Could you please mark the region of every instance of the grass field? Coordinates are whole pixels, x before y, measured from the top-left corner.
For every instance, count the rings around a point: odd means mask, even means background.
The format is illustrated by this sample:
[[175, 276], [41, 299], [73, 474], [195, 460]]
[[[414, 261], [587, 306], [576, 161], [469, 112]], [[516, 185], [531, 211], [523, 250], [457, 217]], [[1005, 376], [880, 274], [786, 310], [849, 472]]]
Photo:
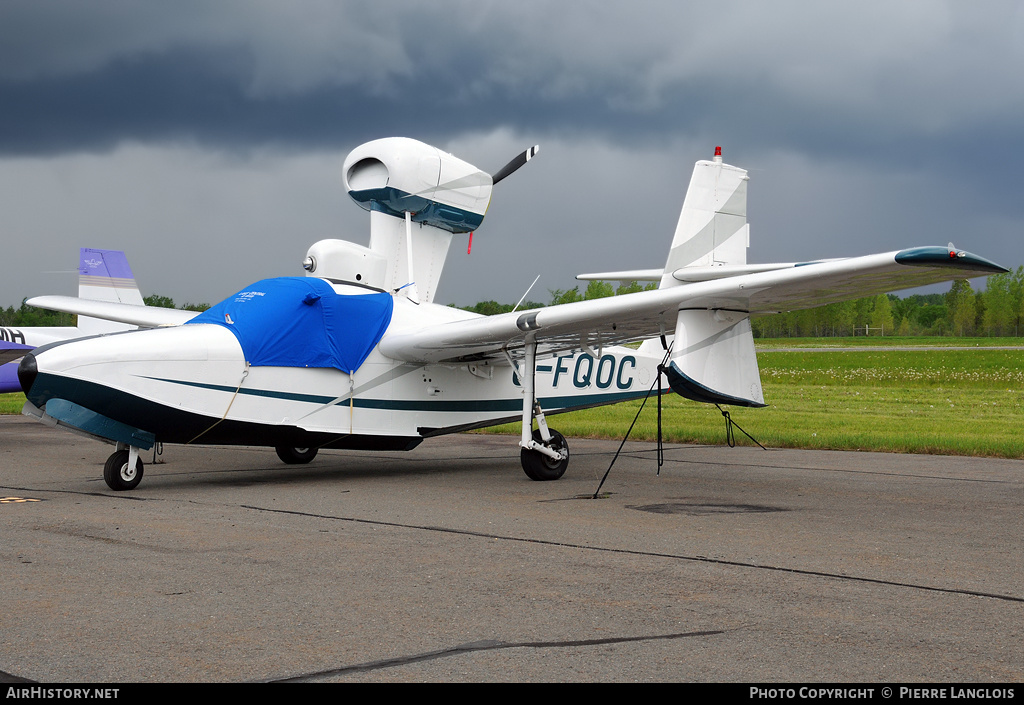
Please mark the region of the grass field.
[[[1024, 339], [924, 339], [931, 346], [958, 347], [952, 350], [921, 347], [919, 338], [861, 338], [845, 339], [778, 339], [758, 342], [760, 367], [767, 409], [727, 408], [736, 423], [767, 447], [872, 450], [1024, 458], [1024, 349], [999, 350], [995, 346], [1024, 346]], [[725, 420], [715, 406], [691, 402], [673, 394], [663, 397], [665, 438], [670, 443], [725, 444]], [[641, 404], [636, 401], [549, 417], [551, 426], [569, 437], [622, 438]], [[630, 438], [636, 440], [656, 439], [656, 400], [652, 395]], [[0, 395], [0, 413], [19, 413], [24, 400], [23, 394]], [[511, 424], [486, 431], [519, 434], [519, 424]], [[800, 348], [830, 348], [842, 344], [856, 349], [808, 350]], [[736, 431], [737, 444], [753, 444], [741, 433]], [[915, 349], [881, 350], [877, 347], [910, 347]]]
[[[775, 339], [757, 347], [767, 409], [726, 407], [734, 421], [763, 445], [773, 447], [861, 450], [1024, 458], [1024, 350], [997, 350], [993, 346], [1024, 346], [1022, 339], [930, 339], [931, 346], [962, 346], [954, 350], [922, 348], [915, 338], [898, 339], [858, 338], [844, 341], [858, 349], [838, 349], [825, 352], [781, 349], [837, 347], [835, 339]], [[669, 395], [663, 398], [663, 434], [669, 443], [725, 444], [725, 421], [718, 408]], [[548, 417], [550, 425], [569, 437], [622, 438], [642, 403], [636, 401]], [[656, 400], [652, 395], [629, 438], [636, 440], [656, 439]], [[487, 432], [519, 433], [519, 424], [510, 424]], [[736, 444], [753, 445], [752, 441], [736, 431]], [[881, 346], [921, 348], [909, 350], [875, 350]]]
[[953, 347], [965, 348], [988, 347], [1017, 347], [1024, 346], [1024, 338], [1002, 337], [961, 338], [916, 336], [905, 337], [891, 336], [858, 336], [852, 337], [806, 338], [785, 338], [757, 339], [754, 344], [758, 351], [775, 350], [785, 348], [819, 348], [904, 347], [940, 348]]
[[0, 414], [16, 414], [20, 413], [25, 401], [25, 395], [18, 393], [12, 393], [8, 394], [0, 394]]

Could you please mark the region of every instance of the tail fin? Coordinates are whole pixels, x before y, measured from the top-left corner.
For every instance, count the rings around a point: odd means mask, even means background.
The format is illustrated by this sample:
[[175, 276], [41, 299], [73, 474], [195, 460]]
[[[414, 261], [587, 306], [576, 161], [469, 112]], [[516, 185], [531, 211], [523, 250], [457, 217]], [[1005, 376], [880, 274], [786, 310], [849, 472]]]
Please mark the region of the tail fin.
[[686, 195], [659, 288], [675, 286], [681, 283], [673, 274], [681, 268], [746, 264], [746, 250], [749, 244], [749, 227], [747, 221], [747, 171], [722, 163], [721, 147], [717, 147], [713, 161], [697, 161]]
[[[722, 163], [721, 148], [717, 146], [713, 161], [698, 161], [695, 165], [659, 288], [677, 286], [687, 282], [746, 273], [746, 250], [749, 245], [749, 226], [747, 222], [747, 171]], [[721, 403], [752, 407], [765, 406], [748, 313], [744, 311], [696, 309], [682, 309], [678, 311], [671, 359], [667, 371], [672, 389], [686, 398], [707, 403]]]
[[[85, 299], [143, 305], [144, 301], [124, 253], [120, 251], [113, 251], [85, 248], [81, 248], [79, 267], [79, 297]], [[79, 316], [78, 327], [82, 335], [93, 335], [132, 329], [133, 326], [83, 316]]]

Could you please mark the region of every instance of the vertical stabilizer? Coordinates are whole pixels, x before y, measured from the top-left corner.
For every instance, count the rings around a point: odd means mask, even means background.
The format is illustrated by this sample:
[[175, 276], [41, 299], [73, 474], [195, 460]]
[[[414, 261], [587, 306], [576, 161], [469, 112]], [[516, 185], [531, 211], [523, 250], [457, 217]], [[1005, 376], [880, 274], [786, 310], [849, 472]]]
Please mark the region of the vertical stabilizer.
[[745, 170], [723, 163], [720, 148], [716, 148], [715, 158], [711, 161], [698, 161], [695, 165], [659, 288], [675, 286], [681, 282], [672, 275], [678, 270], [687, 267], [705, 267], [746, 264], [746, 250], [749, 244], [749, 227], [747, 223], [747, 190], [748, 176]]
[[[119, 251], [111, 251], [87, 248], [81, 248], [79, 267], [79, 297], [85, 299], [140, 305], [145, 305], [124, 252]], [[82, 336], [100, 334], [133, 329], [130, 325], [79, 316], [78, 327]]]

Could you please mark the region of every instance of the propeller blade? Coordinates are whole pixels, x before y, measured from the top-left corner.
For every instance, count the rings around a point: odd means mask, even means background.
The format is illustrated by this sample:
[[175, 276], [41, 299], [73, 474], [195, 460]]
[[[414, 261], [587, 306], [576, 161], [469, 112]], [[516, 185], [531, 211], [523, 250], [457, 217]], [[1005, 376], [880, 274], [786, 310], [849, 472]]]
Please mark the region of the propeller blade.
[[535, 145], [517, 156], [492, 176], [492, 183], [496, 184], [517, 170], [525, 164], [539, 152], [539, 145]]

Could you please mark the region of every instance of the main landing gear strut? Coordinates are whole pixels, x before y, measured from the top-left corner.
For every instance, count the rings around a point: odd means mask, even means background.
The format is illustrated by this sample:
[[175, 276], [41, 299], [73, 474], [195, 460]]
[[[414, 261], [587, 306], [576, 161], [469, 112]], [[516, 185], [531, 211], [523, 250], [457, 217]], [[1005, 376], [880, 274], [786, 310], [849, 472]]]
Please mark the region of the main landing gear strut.
[[[569, 457], [568, 445], [562, 434], [548, 428], [544, 414], [535, 393], [536, 340], [528, 340], [525, 349], [525, 359], [519, 374], [523, 387], [524, 398], [523, 403], [521, 447], [521, 463], [524, 471], [532, 480], [541, 481], [557, 480], [563, 475], [568, 465]], [[538, 428], [533, 430], [533, 420], [536, 419]]]

